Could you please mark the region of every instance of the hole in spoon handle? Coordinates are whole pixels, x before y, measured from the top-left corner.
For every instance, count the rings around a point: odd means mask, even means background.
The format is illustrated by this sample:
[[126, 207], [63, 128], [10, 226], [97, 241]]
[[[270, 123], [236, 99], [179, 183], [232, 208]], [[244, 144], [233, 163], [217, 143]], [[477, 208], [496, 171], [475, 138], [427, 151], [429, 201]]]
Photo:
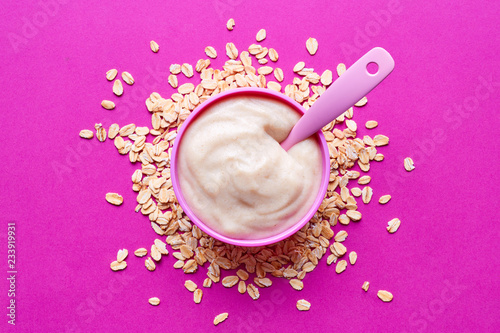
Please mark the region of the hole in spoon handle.
[[349, 68], [355, 71], [359, 70], [359, 74], [363, 73], [365, 78], [372, 84], [375, 84], [367, 93], [371, 90], [386, 77], [391, 73], [394, 68], [394, 61], [390, 54], [384, 49], [380, 47], [375, 47], [364, 55]]
[[367, 72], [371, 75], [373, 75], [377, 74], [378, 70], [379, 67], [377, 63], [373, 62], [370, 62], [366, 67]]

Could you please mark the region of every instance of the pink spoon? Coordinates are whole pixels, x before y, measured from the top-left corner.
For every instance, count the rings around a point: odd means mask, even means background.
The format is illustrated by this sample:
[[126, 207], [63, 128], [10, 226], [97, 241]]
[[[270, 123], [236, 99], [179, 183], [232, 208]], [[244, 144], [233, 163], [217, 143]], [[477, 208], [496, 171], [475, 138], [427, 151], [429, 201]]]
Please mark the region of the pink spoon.
[[[340, 76], [321, 96], [314, 104], [299, 120], [294, 126], [286, 139], [280, 144], [284, 149], [288, 150], [297, 143], [307, 138], [320, 130], [331, 121], [335, 119], [347, 110], [373, 89], [380, 83], [391, 73], [394, 68], [394, 61], [390, 54], [384, 49], [379, 47], [375, 47], [364, 55]], [[368, 72], [367, 67], [369, 63], [374, 63], [378, 65], [378, 69], [376, 73], [372, 74]]]

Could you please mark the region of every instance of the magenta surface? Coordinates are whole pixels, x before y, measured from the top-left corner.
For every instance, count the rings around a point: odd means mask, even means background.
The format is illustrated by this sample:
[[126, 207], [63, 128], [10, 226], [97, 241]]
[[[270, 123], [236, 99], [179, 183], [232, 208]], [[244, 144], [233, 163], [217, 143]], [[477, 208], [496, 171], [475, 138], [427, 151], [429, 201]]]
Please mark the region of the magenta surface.
[[304, 226], [313, 216], [317, 211], [325, 196], [329, 181], [330, 171], [330, 163], [329, 150], [323, 134], [319, 132], [314, 136], [321, 150], [322, 162], [321, 183], [316, 198], [307, 213], [291, 227], [275, 235], [260, 239], [235, 239], [219, 233], [208, 226], [192, 210], [189, 206], [182, 192], [178, 175], [177, 160], [179, 153], [179, 148], [182, 144], [182, 139], [185, 132], [194, 121], [206, 110], [222, 99], [231, 98], [237, 98], [243, 96], [255, 96], [275, 99], [287, 104], [297, 112], [302, 115], [305, 111], [301, 105], [284, 94], [269, 89], [257, 88], [239, 88], [241, 89], [227, 91], [219, 94], [211, 98], [195, 109], [185, 122], [178, 132], [172, 152], [171, 157], [171, 176], [173, 188], [179, 203], [185, 212], [195, 224], [208, 234], [217, 239], [228, 243], [240, 246], [253, 247], [261, 246], [275, 243], [292, 235]]
[[[158, 329], [175, 332], [232, 332], [271, 331], [328, 332], [496, 332], [500, 330], [499, 253], [499, 103], [500, 73], [498, 32], [500, 3], [496, 1], [440, 1], [418, 2], [386, 0], [366, 1], [246, 1], [234, 0], [158, 2], [130, 1], [60, 1], [19, 1], [0, 3], [1, 88], [0, 93], [2, 134], [0, 196], [2, 204], [1, 234], [0, 332], [145, 332]], [[393, 56], [397, 67], [386, 80], [368, 95], [368, 105], [354, 112], [360, 135], [386, 134], [391, 143], [379, 150], [387, 157], [369, 170], [375, 199], [389, 193], [393, 199], [386, 205], [359, 203], [363, 219], [346, 227], [336, 226], [333, 231], [347, 230], [346, 248], [358, 252], [358, 262], [339, 275], [322, 260], [318, 268], [307, 275], [303, 292], [294, 291], [285, 280], [274, 280], [272, 288], [262, 289], [259, 301], [217, 284], [204, 291], [203, 302], [197, 306], [183, 284], [188, 277], [201, 286], [206, 269], [190, 277], [172, 268], [174, 257], [164, 257], [154, 273], [145, 269], [144, 260], [129, 256], [127, 270], [113, 273], [108, 267], [119, 248], [149, 247], [156, 237], [147, 218], [132, 211], [137, 204], [130, 177], [137, 167], [118, 154], [112, 142], [84, 141], [77, 134], [99, 122], [150, 126], [151, 118], [144, 101], [153, 90], [168, 97], [173, 91], [166, 82], [170, 63], [196, 63], [208, 44], [215, 47], [219, 55], [211, 64], [219, 69], [225, 58], [225, 43], [232, 41], [240, 51], [255, 42], [255, 34], [264, 27], [268, 36], [261, 44], [279, 51], [278, 66], [284, 70], [286, 84], [292, 82], [292, 67], [300, 60], [319, 72], [343, 62], [349, 65], [374, 46], [382, 46]], [[17, 221], [16, 327], [7, 324], [7, 222]], [[104, 75], [111, 68], [131, 72], [137, 83], [126, 87], [122, 98], [115, 97]], [[126, 202], [119, 208], [105, 202], [106, 192], [121, 192]], [[314, 36], [320, 44], [316, 56], [307, 55], [304, 41]], [[386, 305], [375, 296], [378, 289], [391, 290], [395, 299]], [[391, 236], [385, 229], [387, 220], [401, 218], [401, 228]], [[306, 299], [313, 304], [309, 312], [298, 312], [295, 307], [297, 299]], [[229, 312], [229, 319], [214, 329], [212, 322], [215, 314]], [[417, 168], [409, 174], [403, 168], [403, 158], [411, 156]], [[99, 104], [105, 98], [118, 103], [114, 111], [105, 111]], [[363, 127], [366, 120], [377, 120], [380, 126], [370, 131]], [[233, 31], [227, 31], [224, 24], [232, 16], [237, 23]], [[158, 42], [161, 50], [155, 55], [149, 48], [150, 39]], [[146, 299], [155, 296], [163, 301], [157, 308], [148, 304]], [[360, 287], [365, 280], [372, 284], [367, 294]], [[180, 83], [194, 82], [180, 76]]]

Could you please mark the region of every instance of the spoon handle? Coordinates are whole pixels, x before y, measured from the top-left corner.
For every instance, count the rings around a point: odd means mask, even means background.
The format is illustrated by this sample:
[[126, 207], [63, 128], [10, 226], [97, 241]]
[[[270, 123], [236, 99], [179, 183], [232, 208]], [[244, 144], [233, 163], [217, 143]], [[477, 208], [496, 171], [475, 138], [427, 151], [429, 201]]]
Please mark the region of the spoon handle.
[[[314, 104], [299, 120], [294, 126], [288, 136], [280, 145], [287, 150], [297, 143], [307, 138], [335, 119], [356, 103], [363, 97], [380, 83], [391, 73], [394, 68], [394, 61], [390, 54], [384, 49], [379, 47], [375, 47], [364, 55], [343, 73], [321, 96]], [[369, 63], [374, 63], [378, 65], [378, 71], [374, 74], [370, 74], [366, 68]]]

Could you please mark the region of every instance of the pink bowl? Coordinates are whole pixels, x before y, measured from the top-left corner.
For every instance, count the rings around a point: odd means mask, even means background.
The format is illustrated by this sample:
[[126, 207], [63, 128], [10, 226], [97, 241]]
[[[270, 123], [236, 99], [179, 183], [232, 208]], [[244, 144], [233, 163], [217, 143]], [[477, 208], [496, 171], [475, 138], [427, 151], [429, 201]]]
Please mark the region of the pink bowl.
[[177, 165], [178, 148], [182, 143], [182, 138], [185, 131], [194, 120], [205, 110], [217, 102], [230, 97], [254, 95], [255, 96], [272, 98], [289, 105], [301, 115], [307, 111], [300, 104], [283, 94], [272, 90], [261, 88], [237, 88], [215, 95], [196, 108], [192, 113], [185, 121], [179, 130], [175, 140], [171, 156], [171, 177], [174, 191], [179, 203], [186, 214], [199, 228], [209, 235], [221, 241], [236, 245], [248, 247], [255, 247], [275, 243], [292, 235], [303, 227], [313, 216], [318, 209], [324, 199], [329, 181], [330, 171], [330, 165], [329, 152], [327, 144], [323, 134], [319, 130], [315, 135], [316, 139], [321, 149], [322, 161], [322, 178], [320, 187], [315, 200], [306, 215], [291, 227], [284, 231], [272, 236], [261, 239], [236, 239], [225, 236], [212, 229], [200, 220], [190, 208], [186, 201], [180, 188]]

